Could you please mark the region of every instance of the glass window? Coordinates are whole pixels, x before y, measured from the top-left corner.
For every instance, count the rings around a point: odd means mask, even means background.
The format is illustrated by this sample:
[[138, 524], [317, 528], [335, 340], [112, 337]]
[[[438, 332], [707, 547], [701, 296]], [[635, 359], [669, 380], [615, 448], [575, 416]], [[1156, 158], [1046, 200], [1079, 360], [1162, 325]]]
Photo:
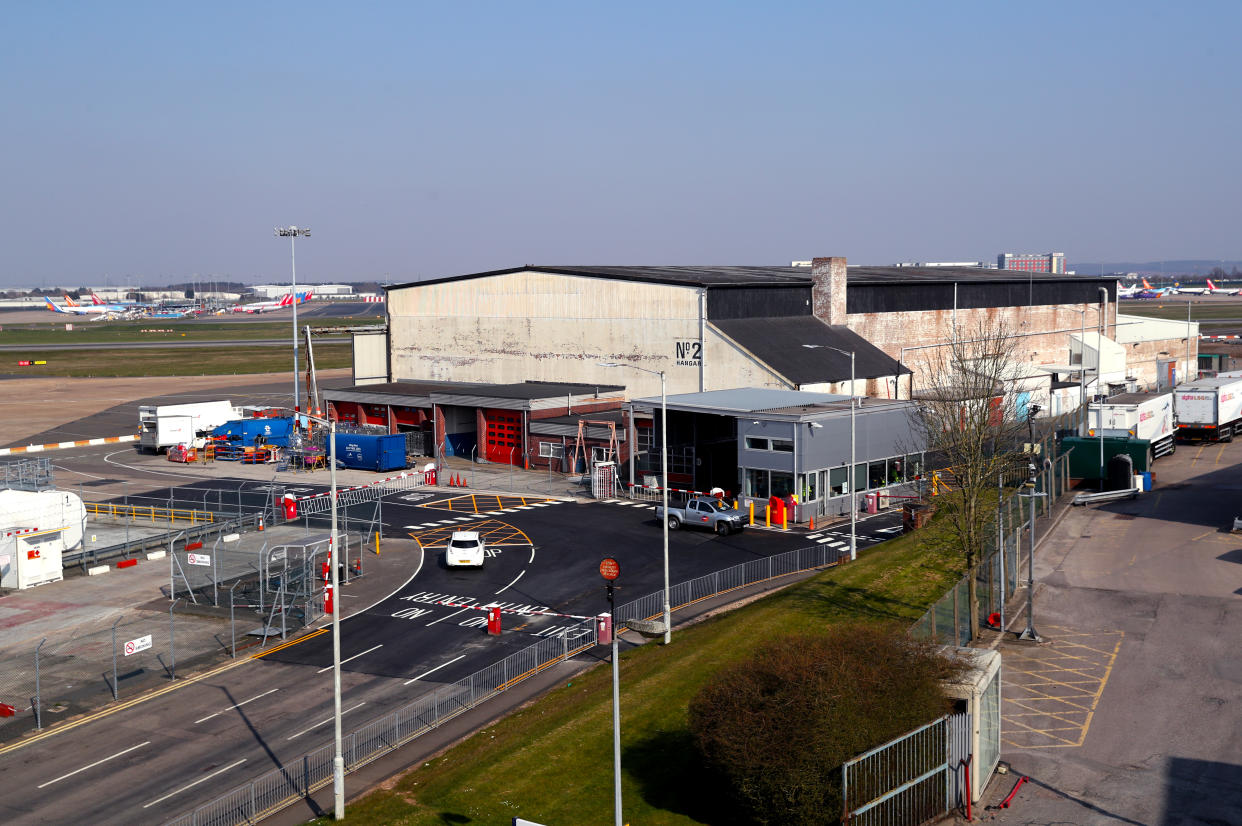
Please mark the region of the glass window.
[[886, 460], [879, 460], [868, 463], [868, 485], [870, 489], [874, 489], [883, 487], [887, 484], [886, 473]]
[[887, 460], [887, 470], [888, 484], [898, 484], [904, 481], [903, 475], [904, 459], [900, 457]]
[[793, 444], [792, 440], [778, 439], [771, 439], [770, 442], [771, 446], [771, 450], [779, 452], [784, 452], [793, 453]]
[[761, 437], [746, 436], [745, 441], [745, 448], [753, 450], [769, 450], [769, 444], [768, 439]]
[[904, 468], [906, 481], [912, 481], [923, 473], [923, 454], [910, 454], [905, 457], [905, 466]]
[[782, 498], [787, 497], [794, 493], [794, 483], [793, 474], [779, 471], [770, 471], [770, 483], [771, 495], [777, 496]]
[[768, 470], [746, 469], [745, 473], [746, 495], [752, 497], [762, 499], [768, 499], [770, 495], [769, 488]]
[[564, 445], [548, 442], [541, 442], [539, 446], [539, 456], [545, 458], [563, 458], [564, 449]]
[[848, 491], [846, 486], [847, 478], [847, 468], [843, 466], [836, 468], [831, 468], [828, 472], [828, 496], [833, 497], [845, 495]]
[[813, 473], [801, 474], [801, 482], [799, 496], [800, 501], [805, 502], [815, 500], [819, 498], [818, 487], [819, 475], [818, 471]]
[[861, 492], [868, 489], [868, 484], [867, 463], [860, 463], [855, 465], [854, 478], [854, 492]]

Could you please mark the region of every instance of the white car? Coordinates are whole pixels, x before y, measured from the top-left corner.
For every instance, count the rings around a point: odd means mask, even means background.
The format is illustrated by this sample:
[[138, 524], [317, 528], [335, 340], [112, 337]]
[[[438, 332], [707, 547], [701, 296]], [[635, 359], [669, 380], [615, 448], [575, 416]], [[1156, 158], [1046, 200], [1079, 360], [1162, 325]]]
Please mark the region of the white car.
[[485, 546], [477, 531], [459, 531], [453, 533], [446, 548], [445, 554], [446, 566], [451, 567], [483, 567], [485, 554]]

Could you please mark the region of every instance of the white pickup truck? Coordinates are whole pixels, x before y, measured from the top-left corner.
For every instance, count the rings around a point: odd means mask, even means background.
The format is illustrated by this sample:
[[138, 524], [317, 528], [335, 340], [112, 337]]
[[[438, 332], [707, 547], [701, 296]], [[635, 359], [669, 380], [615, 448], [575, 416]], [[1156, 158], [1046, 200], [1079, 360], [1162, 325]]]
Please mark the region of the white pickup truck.
[[683, 506], [677, 506], [670, 502], [667, 516], [662, 505], [656, 508], [657, 518], [666, 519], [669, 530], [676, 530], [682, 525], [707, 528], [714, 530], [722, 536], [743, 530], [745, 522], [742, 512], [729, 507], [722, 501], [714, 497], [693, 497], [686, 501]]

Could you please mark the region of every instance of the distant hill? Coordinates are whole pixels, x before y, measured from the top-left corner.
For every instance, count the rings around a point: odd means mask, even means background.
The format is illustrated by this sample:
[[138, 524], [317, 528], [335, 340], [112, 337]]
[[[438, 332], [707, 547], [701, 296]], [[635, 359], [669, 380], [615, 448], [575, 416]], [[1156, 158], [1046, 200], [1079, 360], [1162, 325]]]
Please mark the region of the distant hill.
[[1182, 276], [1194, 276], [1205, 277], [1213, 274], [1213, 270], [1218, 268], [1235, 278], [1242, 278], [1242, 260], [1205, 260], [1188, 259], [1142, 262], [1068, 262], [1068, 267], [1079, 274], [1090, 275], [1117, 273], [1136, 273], [1145, 277], [1161, 277], [1170, 278]]

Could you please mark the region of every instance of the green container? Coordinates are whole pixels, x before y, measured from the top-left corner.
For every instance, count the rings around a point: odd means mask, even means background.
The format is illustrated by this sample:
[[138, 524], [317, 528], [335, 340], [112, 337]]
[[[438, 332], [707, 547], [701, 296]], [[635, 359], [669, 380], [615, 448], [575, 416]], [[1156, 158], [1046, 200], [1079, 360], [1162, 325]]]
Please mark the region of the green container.
[[[1069, 454], [1069, 477], [1077, 479], [1097, 480], [1101, 477], [1100, 468], [1100, 439], [1096, 437], [1084, 437], [1070, 436], [1062, 439], [1060, 445], [1060, 454]], [[1114, 456], [1127, 453], [1133, 461], [1133, 469], [1136, 474], [1150, 472], [1153, 459], [1150, 440], [1121, 437], [1107, 437], [1103, 438], [1104, 471], [1106, 475], [1109, 461]]]

